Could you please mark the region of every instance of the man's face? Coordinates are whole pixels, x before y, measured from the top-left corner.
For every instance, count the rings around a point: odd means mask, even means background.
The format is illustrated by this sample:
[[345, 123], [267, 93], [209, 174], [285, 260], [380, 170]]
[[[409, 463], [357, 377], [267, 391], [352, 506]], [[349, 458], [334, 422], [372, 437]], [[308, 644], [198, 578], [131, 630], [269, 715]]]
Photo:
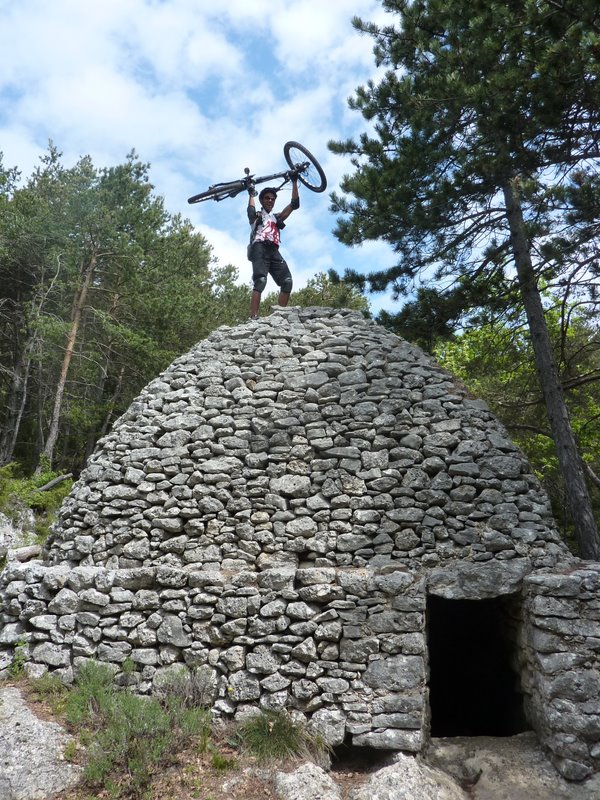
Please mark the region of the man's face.
[[269, 213], [271, 212], [274, 206], [276, 200], [276, 196], [269, 192], [262, 197], [261, 203], [264, 209]]

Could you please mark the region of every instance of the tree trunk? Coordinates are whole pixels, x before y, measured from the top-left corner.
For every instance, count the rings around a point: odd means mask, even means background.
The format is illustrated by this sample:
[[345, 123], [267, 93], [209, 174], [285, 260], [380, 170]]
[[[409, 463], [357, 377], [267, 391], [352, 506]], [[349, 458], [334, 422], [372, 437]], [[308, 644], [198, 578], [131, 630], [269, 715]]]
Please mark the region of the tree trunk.
[[49, 491], [50, 489], [54, 488], [61, 483], [72, 478], [73, 474], [70, 472], [63, 475], [57, 477], [51, 480], [42, 486], [37, 488], [33, 490], [33, 493], [45, 491]]
[[12, 461], [27, 396], [27, 390], [33, 345], [33, 338], [30, 337], [19, 356], [14, 367], [8, 399], [6, 405], [5, 419], [0, 437], [0, 464], [6, 464]]
[[[89, 431], [84, 456], [84, 461], [88, 460], [94, 450], [97, 440], [107, 432], [122, 385], [125, 369], [121, 367], [116, 387], [111, 398], [103, 404], [106, 408], [104, 419], [100, 426], [93, 426]], [[96, 388], [96, 400], [99, 406], [102, 402], [114, 352], [112, 339], [106, 343], [104, 363], [101, 369], [101, 377]], [[109, 313], [112, 319], [117, 323], [117, 312], [122, 296], [116, 291], [113, 295]]]
[[600, 560], [600, 539], [594, 517], [582, 460], [573, 434], [554, 356], [531, 258], [518, 189], [517, 181], [513, 180], [503, 187], [512, 248], [521, 293], [528, 322], [537, 369], [566, 492], [568, 504], [575, 529], [575, 535], [582, 559]]
[[68, 333], [66, 347], [55, 395], [52, 417], [47, 437], [42, 455], [48, 464], [52, 464], [55, 446], [58, 438], [59, 425], [63, 399], [67, 376], [74, 350], [83, 311], [87, 298], [88, 291], [93, 278], [97, 256], [93, 253], [84, 271], [82, 282], [74, 301], [71, 326]]
[[123, 387], [123, 383], [125, 375], [125, 367], [122, 366], [120, 370], [116, 385], [108, 406], [100, 431], [100, 436], [106, 435], [113, 420], [113, 415]]

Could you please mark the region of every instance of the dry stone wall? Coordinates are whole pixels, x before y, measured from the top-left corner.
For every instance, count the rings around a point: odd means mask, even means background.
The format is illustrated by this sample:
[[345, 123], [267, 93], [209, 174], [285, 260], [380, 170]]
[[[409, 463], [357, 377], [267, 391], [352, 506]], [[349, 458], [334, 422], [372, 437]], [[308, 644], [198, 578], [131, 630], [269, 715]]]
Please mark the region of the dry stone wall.
[[[53, 669], [68, 682], [83, 659], [98, 659], [112, 665], [119, 680], [148, 693], [180, 667], [194, 668], [217, 715], [240, 715], [256, 708], [288, 708], [302, 714], [334, 744], [349, 740], [358, 745], [419, 752], [428, 733], [426, 593], [477, 598], [521, 592], [524, 578], [574, 564], [554, 526], [547, 498], [524, 457], [492, 414], [423, 352], [351, 311], [287, 308], [255, 323], [216, 331], [147, 386], [98, 447], [63, 506], [58, 524], [42, 560], [10, 563], [0, 576], [0, 673], [8, 668], [15, 645], [27, 653], [30, 673]], [[546, 677], [530, 681], [532, 719], [546, 732], [549, 747], [565, 750], [566, 741], [543, 712], [549, 678], [539, 646], [524, 648], [527, 676], [539, 669]], [[589, 772], [598, 763], [588, 736], [577, 763]], [[589, 663], [592, 634], [582, 648]], [[133, 675], [122, 667], [127, 660], [136, 667]]]
[[324, 314], [322, 309], [283, 310], [256, 324], [218, 330], [149, 385], [100, 445], [64, 506], [49, 557], [50, 563], [101, 564], [113, 569], [162, 564], [189, 569], [261, 569], [273, 564], [363, 567], [397, 562], [431, 566], [452, 558], [482, 561], [529, 556], [536, 566], [551, 566], [566, 553], [553, 524], [548, 501], [525, 459], [483, 403], [468, 397], [463, 387], [420, 350], [352, 312]]
[[550, 574], [531, 574], [524, 581], [526, 627], [524, 631], [529, 674], [525, 688], [529, 706], [529, 716], [538, 731], [542, 742], [549, 749], [560, 772], [569, 780], [582, 780], [600, 769], [600, 565], [592, 563]]

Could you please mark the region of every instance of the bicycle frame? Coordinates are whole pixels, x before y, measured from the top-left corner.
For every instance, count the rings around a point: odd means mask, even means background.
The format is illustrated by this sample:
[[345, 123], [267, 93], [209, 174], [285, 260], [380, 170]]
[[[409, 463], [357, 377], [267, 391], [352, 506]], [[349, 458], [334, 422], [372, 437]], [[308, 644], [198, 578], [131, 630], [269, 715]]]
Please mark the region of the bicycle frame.
[[291, 181], [291, 177], [290, 170], [285, 171], [263, 176], [251, 176], [248, 168], [246, 168], [247, 176], [246, 178], [231, 182], [216, 184], [209, 187], [208, 192], [218, 192], [213, 199], [220, 201], [229, 197], [234, 197], [241, 192], [247, 190], [251, 183], [256, 185], [269, 182], [283, 178], [283, 180], [279, 186], [275, 187], [278, 191], [287, 183]]
[[[249, 168], [245, 168], [245, 177], [235, 181], [223, 182], [211, 185], [207, 190], [188, 198], [188, 203], [195, 203], [210, 199], [218, 202], [227, 198], [232, 198], [244, 191], [251, 189], [258, 184], [281, 180], [280, 184], [275, 188], [277, 192], [287, 183], [296, 178], [305, 186], [312, 191], [321, 192], [325, 190], [327, 182], [324, 172], [314, 156], [302, 145], [297, 142], [291, 141], [284, 144], [284, 156], [288, 164], [287, 170], [260, 176], [251, 175]], [[299, 156], [303, 156], [307, 160], [297, 160]]]

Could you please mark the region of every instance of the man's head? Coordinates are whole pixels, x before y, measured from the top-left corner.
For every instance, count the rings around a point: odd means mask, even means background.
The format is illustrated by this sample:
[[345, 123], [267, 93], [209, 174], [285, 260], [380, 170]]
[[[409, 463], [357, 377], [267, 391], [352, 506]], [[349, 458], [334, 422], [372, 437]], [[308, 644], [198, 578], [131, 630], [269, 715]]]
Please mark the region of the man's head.
[[264, 209], [269, 212], [271, 211], [275, 203], [277, 195], [277, 190], [272, 187], [266, 187], [260, 192], [259, 197], [259, 201]]

